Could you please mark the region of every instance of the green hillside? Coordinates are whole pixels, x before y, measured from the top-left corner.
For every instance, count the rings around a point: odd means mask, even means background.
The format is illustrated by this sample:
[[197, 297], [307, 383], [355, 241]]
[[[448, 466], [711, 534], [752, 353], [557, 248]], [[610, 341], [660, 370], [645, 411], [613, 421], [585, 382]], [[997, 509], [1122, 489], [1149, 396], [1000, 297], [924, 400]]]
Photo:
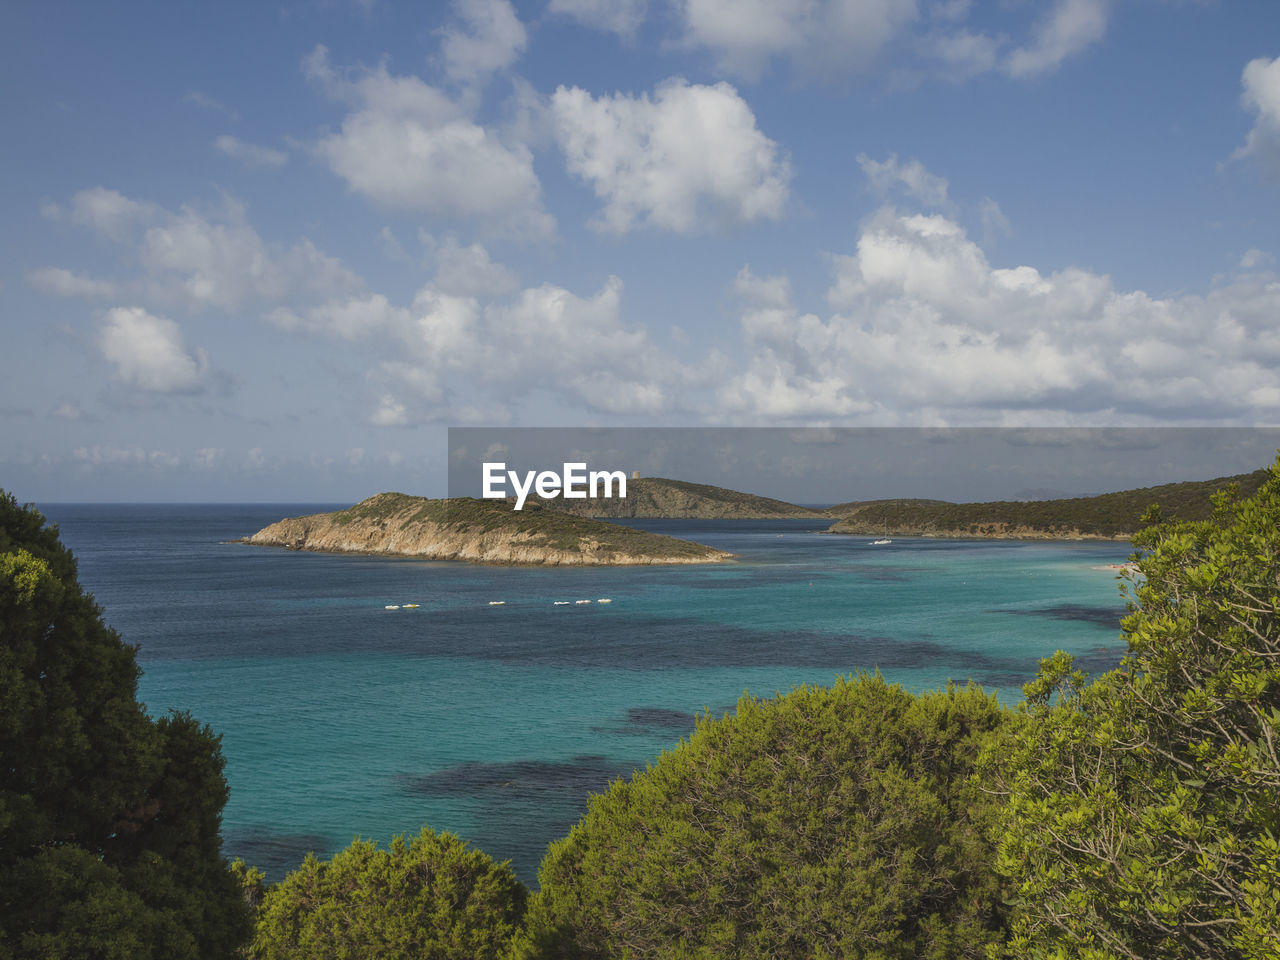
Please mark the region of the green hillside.
[[1245, 474], [1204, 481], [1182, 482], [1110, 493], [1092, 497], [1019, 502], [953, 503], [935, 500], [892, 499], [846, 503], [829, 509], [842, 518], [830, 528], [830, 532], [859, 535], [893, 535], [912, 536], [1066, 538], [1073, 537], [1127, 539], [1140, 528], [1140, 517], [1153, 505], [1160, 505], [1163, 516], [1191, 521], [1207, 519], [1212, 511], [1211, 494], [1235, 483], [1241, 498], [1253, 495], [1268, 475], [1268, 471], [1260, 470]]

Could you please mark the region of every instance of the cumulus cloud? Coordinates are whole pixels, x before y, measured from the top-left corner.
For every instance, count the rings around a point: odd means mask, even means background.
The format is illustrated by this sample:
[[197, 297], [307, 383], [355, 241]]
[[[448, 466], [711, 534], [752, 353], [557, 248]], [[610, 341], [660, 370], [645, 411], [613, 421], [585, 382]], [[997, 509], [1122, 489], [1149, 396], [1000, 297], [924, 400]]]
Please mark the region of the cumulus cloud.
[[444, 293], [477, 297], [497, 297], [515, 292], [520, 286], [515, 273], [503, 265], [493, 261], [487, 249], [478, 242], [462, 247], [453, 236], [440, 245], [429, 238], [437, 268], [433, 286]]
[[1234, 157], [1253, 156], [1269, 177], [1280, 179], [1280, 56], [1272, 60], [1258, 58], [1250, 61], [1244, 69], [1242, 76], [1242, 105], [1256, 114], [1255, 123], [1242, 146], [1235, 152]]
[[179, 326], [168, 318], [156, 316], [138, 307], [118, 307], [107, 312], [100, 330], [99, 345], [105, 359], [114, 365], [116, 378], [126, 384], [144, 391], [167, 394], [197, 393], [205, 388], [204, 377], [207, 365], [203, 351], [190, 352], [186, 347]]
[[92, 299], [114, 296], [117, 287], [111, 281], [94, 279], [64, 268], [48, 267], [28, 272], [27, 279], [32, 286], [40, 291], [58, 296]]
[[752, 110], [733, 87], [723, 82], [709, 87], [675, 79], [658, 86], [653, 97], [620, 94], [595, 98], [580, 88], [559, 88], [550, 100], [556, 135], [570, 171], [591, 184], [605, 205], [595, 226], [607, 232], [624, 233], [638, 226], [650, 226], [681, 233], [781, 217], [789, 196], [790, 163], [777, 144], [758, 130]]
[[615, 33], [625, 38], [632, 37], [646, 17], [648, 0], [551, 0], [548, 6], [549, 12], [568, 16], [588, 26]]
[[169, 302], [179, 302], [196, 309], [211, 306], [233, 309], [253, 300], [273, 301], [289, 297], [326, 296], [361, 286], [359, 278], [334, 258], [326, 255], [306, 239], [286, 250], [269, 247], [249, 222], [243, 206], [229, 199], [218, 216], [206, 215], [186, 207], [144, 231], [138, 250], [138, 258], [147, 275], [144, 285], [152, 297]]
[[709, 48], [721, 69], [751, 79], [758, 77], [775, 57], [790, 59], [798, 73], [816, 77], [840, 76], [866, 69], [888, 40], [917, 18], [917, 0], [679, 0], [678, 8], [687, 45]]
[[139, 226], [153, 219], [160, 211], [159, 207], [150, 203], [131, 199], [116, 191], [99, 186], [80, 191], [74, 195], [66, 208], [56, 204], [47, 204], [41, 209], [45, 216], [54, 219], [61, 219], [65, 217], [75, 224], [88, 227], [105, 237], [116, 240], [122, 239]]
[[216, 138], [213, 145], [218, 151], [250, 168], [281, 167], [287, 162], [287, 154], [277, 149], [265, 147], [247, 142], [230, 135], [223, 135]]
[[397, 426], [444, 419], [469, 420], [499, 416], [512, 405], [539, 394], [554, 396], [578, 409], [619, 414], [651, 413], [671, 408], [680, 385], [694, 379], [689, 369], [657, 348], [645, 330], [627, 325], [622, 318], [622, 282], [612, 276], [596, 294], [585, 297], [551, 283], [494, 298], [488, 289], [484, 299], [466, 293], [446, 291], [433, 282], [420, 289], [408, 307], [395, 306], [380, 295], [336, 301], [300, 313], [278, 310], [270, 319], [286, 329], [365, 343], [375, 359], [369, 374], [379, 386], [379, 399], [369, 418], [374, 425]]
[[923, 42], [924, 53], [942, 62], [944, 75], [950, 80], [959, 81], [993, 70], [997, 64], [1002, 41], [985, 33], [976, 33], [962, 28], [949, 33], [934, 33]]
[[1035, 27], [1030, 42], [1012, 51], [1003, 65], [1007, 73], [1016, 78], [1036, 76], [1056, 69], [1061, 63], [1099, 41], [1105, 33], [1108, 19], [1108, 0], [1061, 0]]
[[527, 45], [526, 32], [509, 0], [455, 0], [454, 7], [463, 24], [444, 28], [441, 51], [445, 72], [459, 83], [474, 83], [483, 81], [493, 74], [510, 66]]
[[1275, 258], [1271, 254], [1256, 248], [1249, 248], [1242, 256], [1239, 262], [1239, 268], [1246, 270], [1252, 270], [1273, 263]]
[[353, 80], [341, 75], [330, 66], [326, 49], [320, 45], [304, 62], [305, 75], [332, 95], [355, 105], [344, 119], [340, 131], [320, 137], [314, 151], [354, 190], [385, 210], [408, 211], [451, 220], [471, 220], [513, 233], [544, 235], [552, 231], [554, 221], [542, 210], [540, 185], [533, 170], [531, 151], [521, 143], [506, 143], [496, 133], [472, 121], [463, 106], [416, 76], [391, 76], [385, 66], [356, 72]]
[[1154, 298], [1141, 291], [1117, 291], [1108, 277], [1073, 268], [1046, 275], [1031, 267], [995, 268], [959, 225], [943, 216], [901, 215], [886, 207], [865, 224], [855, 254], [833, 257], [834, 277], [827, 297], [833, 312], [825, 319], [795, 309], [780, 277], [763, 281], [746, 271], [734, 286], [745, 301], [741, 329], [752, 360], [720, 389], [720, 400], [729, 412], [783, 418], [911, 415], [917, 419], [943, 414], [952, 422], [996, 422], [1025, 410], [1041, 417], [1188, 419], [1274, 418], [1280, 410], [1280, 340], [1270, 319], [1280, 307], [1280, 282], [1270, 274], [1246, 274], [1202, 297]]
[[141, 269], [141, 276], [126, 283], [92, 279], [59, 267], [47, 267], [29, 274], [28, 281], [38, 289], [64, 296], [105, 297], [125, 290], [147, 302], [198, 309], [209, 307], [235, 309], [249, 302], [325, 298], [362, 287], [362, 281], [336, 259], [321, 252], [306, 238], [288, 248], [266, 243], [250, 223], [243, 205], [227, 196], [217, 210], [201, 211], [187, 205], [174, 212], [149, 202], [132, 199], [112, 190], [99, 187], [76, 193], [65, 211], [71, 220], [112, 238]]
[[883, 196], [899, 189], [910, 197], [932, 207], [942, 207], [948, 204], [948, 183], [946, 179], [929, 172], [919, 160], [915, 159], [905, 163], [900, 163], [896, 154], [890, 154], [884, 162], [877, 162], [861, 152], [856, 159], [873, 188]]

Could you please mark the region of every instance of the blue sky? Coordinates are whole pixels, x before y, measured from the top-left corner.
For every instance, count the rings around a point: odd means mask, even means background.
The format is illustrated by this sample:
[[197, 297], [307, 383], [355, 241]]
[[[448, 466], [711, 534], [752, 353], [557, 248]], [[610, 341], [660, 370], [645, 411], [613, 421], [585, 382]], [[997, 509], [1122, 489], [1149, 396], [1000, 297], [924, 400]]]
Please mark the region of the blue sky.
[[8, 3], [0, 16], [5, 137], [0, 140], [0, 306], [6, 349], [0, 357], [0, 484], [27, 500], [352, 500], [384, 488], [443, 495], [446, 426], [1253, 426], [1280, 422], [1280, 4], [1162, 0], [564, 0], [397, 3], [386, 0], [267, 3]]

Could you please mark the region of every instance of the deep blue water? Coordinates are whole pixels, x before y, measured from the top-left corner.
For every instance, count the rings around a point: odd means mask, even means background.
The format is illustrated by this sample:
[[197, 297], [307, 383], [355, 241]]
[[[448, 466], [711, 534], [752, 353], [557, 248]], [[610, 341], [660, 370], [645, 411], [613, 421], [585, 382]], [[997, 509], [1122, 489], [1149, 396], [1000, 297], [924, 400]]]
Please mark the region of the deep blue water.
[[[510, 859], [523, 880], [532, 883], [546, 843], [565, 835], [585, 809], [586, 796], [651, 761], [692, 729], [694, 714], [723, 715], [744, 692], [767, 697], [801, 683], [829, 684], [837, 675], [873, 669], [915, 691], [972, 679], [1015, 703], [1040, 658], [1062, 648], [1101, 668], [1118, 660], [1121, 599], [1114, 573], [1097, 567], [1127, 558], [1127, 544], [983, 542], [901, 539], [875, 548], [866, 538], [822, 535], [825, 524], [806, 521], [640, 521], [635, 524], [732, 551], [740, 560], [721, 566], [532, 569], [304, 553], [229, 543], [277, 519], [343, 505], [52, 505], [42, 507], [79, 559], [81, 580], [125, 639], [140, 646], [140, 696], [154, 714], [185, 708], [222, 734], [231, 798], [224, 814], [224, 848], [279, 878], [311, 850], [328, 856], [358, 835], [382, 841], [429, 826], [455, 832], [499, 859]], [[613, 603], [554, 606], [553, 601], [604, 598]], [[413, 602], [420, 608], [389, 611], [384, 606]]]

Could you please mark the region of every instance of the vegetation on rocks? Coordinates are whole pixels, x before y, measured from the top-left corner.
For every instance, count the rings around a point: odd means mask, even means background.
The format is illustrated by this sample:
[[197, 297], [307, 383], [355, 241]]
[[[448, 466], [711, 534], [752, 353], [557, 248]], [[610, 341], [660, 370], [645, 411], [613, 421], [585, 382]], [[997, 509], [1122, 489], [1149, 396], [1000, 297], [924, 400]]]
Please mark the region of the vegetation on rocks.
[[1105, 494], [1093, 497], [1017, 502], [1011, 501], [957, 503], [935, 500], [892, 499], [849, 503], [830, 508], [830, 513], [843, 517], [829, 529], [834, 533], [873, 535], [889, 534], [946, 537], [1017, 537], [1131, 539], [1143, 525], [1143, 517], [1154, 504], [1167, 516], [1192, 521], [1209, 519], [1213, 512], [1212, 493], [1233, 483], [1242, 497], [1253, 494], [1264, 482], [1268, 471], [1260, 470], [1253, 473], [1207, 481], [1177, 483]]
[[465, 498], [429, 499], [397, 493], [381, 493], [343, 511], [282, 520], [244, 539], [246, 543], [322, 551], [370, 553], [495, 563], [556, 564], [621, 564], [721, 562], [730, 554], [692, 542], [546, 508], [531, 501], [517, 512], [508, 501]]

